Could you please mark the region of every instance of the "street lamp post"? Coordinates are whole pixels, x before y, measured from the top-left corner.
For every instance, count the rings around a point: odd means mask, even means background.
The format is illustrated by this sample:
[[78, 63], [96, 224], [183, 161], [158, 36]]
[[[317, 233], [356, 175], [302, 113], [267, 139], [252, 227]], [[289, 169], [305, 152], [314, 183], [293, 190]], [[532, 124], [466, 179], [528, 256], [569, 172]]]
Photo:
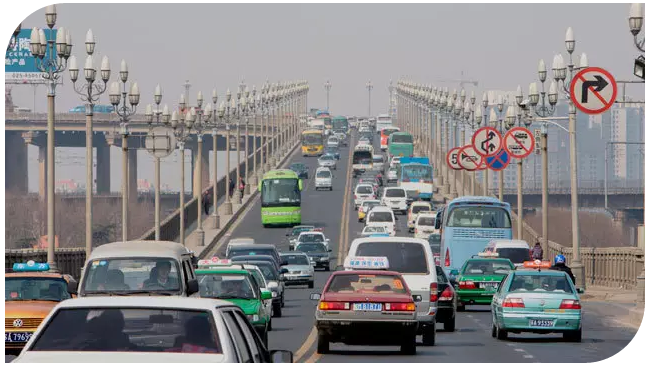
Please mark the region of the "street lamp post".
[[231, 162], [230, 153], [231, 150], [230, 145], [231, 125], [236, 107], [236, 102], [232, 98], [229, 88], [226, 93], [226, 101], [221, 103], [218, 114], [219, 114], [219, 120], [225, 123], [226, 127], [226, 192], [225, 201], [222, 207], [221, 206], [222, 215], [232, 215], [232, 204], [231, 200], [232, 194], [230, 190], [230, 160]]
[[[258, 179], [257, 152], [258, 148], [257, 141], [259, 139], [257, 135], [257, 130], [259, 113], [261, 105], [261, 93], [257, 94], [256, 87], [253, 85], [252, 93], [249, 99], [249, 104], [253, 119], [253, 168], [250, 179], [251, 182], [256, 185], [258, 183]], [[261, 159], [260, 161], [260, 167], [261, 165]], [[259, 150], [262, 152], [264, 150]]]
[[180, 179], [181, 184], [180, 189], [180, 200], [179, 213], [180, 217], [179, 234], [179, 240], [181, 244], [185, 244], [185, 224], [184, 220], [185, 204], [184, 198], [185, 192], [185, 161], [184, 156], [185, 148], [185, 144], [188, 139], [192, 124], [192, 118], [189, 110], [185, 111], [186, 104], [185, 99], [185, 95], [181, 94], [179, 105], [180, 114], [175, 109], [171, 116], [171, 127], [173, 128], [177, 138], [180, 155]]
[[88, 30], [85, 43], [87, 56], [84, 68], [84, 76], [86, 83], [77, 87], [76, 82], [78, 78], [79, 70], [75, 56], [71, 56], [69, 60], [69, 71], [74, 90], [81, 98], [85, 103], [86, 123], [86, 211], [85, 245], [86, 257], [87, 259], [92, 251], [93, 237], [92, 227], [93, 225], [92, 209], [93, 203], [93, 186], [94, 182], [93, 177], [93, 117], [94, 105], [99, 99], [100, 95], [104, 93], [107, 87], [107, 83], [110, 78], [110, 67], [108, 57], [104, 56], [101, 65], [101, 79], [103, 83], [96, 83], [96, 70], [94, 66], [92, 57], [95, 47], [95, 40], [92, 30]]
[[[218, 93], [215, 87], [212, 92], [213, 109], [212, 114], [212, 127], [213, 149], [213, 176], [213, 212], [211, 216], [213, 229], [217, 229], [220, 228], [220, 219], [218, 211], [218, 145], [218, 117], [217, 111]], [[226, 189], [228, 184], [226, 182]]]
[[328, 112], [330, 104], [329, 101], [330, 91], [332, 86], [329, 80], [327, 80], [324, 85], [326, 92], [326, 106]]
[[371, 80], [367, 82], [366, 87], [368, 91], [368, 117], [371, 117], [371, 90], [373, 89], [373, 85], [371, 81]]
[[199, 248], [204, 246], [204, 232], [202, 224], [202, 215], [204, 210], [202, 206], [202, 196], [203, 192], [202, 181], [202, 166], [203, 138], [204, 130], [211, 119], [212, 109], [211, 103], [208, 103], [204, 110], [202, 109], [203, 103], [203, 95], [201, 91], [199, 91], [197, 97], [197, 109], [190, 109], [192, 124], [197, 136], [197, 148], [196, 163], [197, 167], [195, 179], [195, 188], [198, 189], [197, 194], [197, 215], [196, 238], [196, 244]]
[[[162, 97], [162, 91], [160, 85], [157, 85], [154, 94], [154, 101], [156, 105], [155, 113], [149, 103], [146, 108], [145, 112], [146, 122], [150, 125], [149, 132], [155, 143], [155, 133], [152, 126], [153, 120], [153, 115], [155, 114], [157, 126], [160, 126], [161, 121], [160, 119], [162, 115], [162, 124], [165, 126], [169, 125], [170, 118], [169, 108], [166, 104], [161, 112], [160, 105]], [[154, 154], [154, 197], [155, 211], [154, 218], [155, 240], [160, 240], [160, 216], [161, 212], [160, 205], [160, 157]]]
[[[55, 176], [55, 132], [54, 127], [56, 86], [62, 73], [66, 68], [68, 59], [72, 49], [71, 37], [66, 28], [60, 27], [57, 32], [56, 39], [48, 37], [43, 29], [33, 28], [31, 34], [30, 49], [35, 58], [35, 63], [37, 68], [48, 82], [47, 145], [47, 236], [48, 245], [47, 260], [52, 271], [58, 271], [55, 258], [55, 246], [56, 242], [55, 227], [55, 186], [54, 182]], [[46, 22], [49, 29], [49, 36], [53, 35], [53, 28], [56, 22], [57, 14], [55, 5], [46, 6]]]
[[[128, 78], [128, 67], [125, 60], [121, 60], [120, 79], [122, 83], [122, 88], [117, 81], [111, 84], [109, 95], [111, 103], [120, 119], [120, 132], [122, 136], [122, 209], [122, 242], [128, 240], [128, 214], [129, 192], [128, 169], [128, 121], [136, 112], [140, 97], [139, 89], [136, 81], [130, 85], [130, 90], [127, 94], [126, 85]], [[122, 107], [119, 107], [121, 101], [123, 101]], [[129, 108], [127, 104], [127, 95], [128, 97]]]
[[644, 38], [638, 40], [638, 35], [642, 29], [643, 26], [644, 14], [643, 4], [639, 3], [633, 3], [630, 8], [629, 19], [628, 17], [630, 31], [634, 38], [634, 43], [637, 49], [644, 53], [645, 51], [644, 46], [645, 42]]

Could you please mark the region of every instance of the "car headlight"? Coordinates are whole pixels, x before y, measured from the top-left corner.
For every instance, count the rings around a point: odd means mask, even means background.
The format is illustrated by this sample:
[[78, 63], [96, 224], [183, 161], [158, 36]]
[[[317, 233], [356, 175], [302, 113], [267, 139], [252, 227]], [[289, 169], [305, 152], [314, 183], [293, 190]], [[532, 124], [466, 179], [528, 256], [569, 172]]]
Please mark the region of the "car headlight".
[[247, 315], [247, 318], [252, 321], [255, 322], [259, 321], [259, 316], [256, 314], [252, 315]]
[[321, 256], [320, 261], [327, 261], [330, 259], [327, 257], [322, 257]]
[[272, 298], [276, 298], [278, 295], [279, 294], [275, 291], [271, 291], [271, 294]]

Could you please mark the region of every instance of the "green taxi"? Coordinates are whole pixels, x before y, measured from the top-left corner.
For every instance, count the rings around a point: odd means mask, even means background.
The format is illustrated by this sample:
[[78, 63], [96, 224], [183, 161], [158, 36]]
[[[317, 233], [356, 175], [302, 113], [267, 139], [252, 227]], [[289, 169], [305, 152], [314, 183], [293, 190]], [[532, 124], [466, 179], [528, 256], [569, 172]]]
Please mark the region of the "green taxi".
[[496, 254], [481, 254], [466, 261], [462, 267], [456, 279], [458, 301], [457, 306], [457, 311], [464, 311], [467, 305], [487, 305], [491, 304], [493, 295], [504, 278], [515, 268], [513, 263], [509, 259], [503, 258], [498, 258]]
[[573, 342], [580, 342], [582, 337], [582, 310], [578, 294], [584, 291], [576, 288], [566, 273], [562, 271], [547, 269], [552, 265], [548, 262], [529, 261], [524, 263], [523, 269], [518, 269], [510, 273], [501, 284], [494, 296], [491, 304], [492, 318], [492, 336], [500, 340], [506, 339], [509, 333], [520, 333], [527, 332], [544, 334], [553, 333], [562, 333], [565, 340]]
[[212, 298], [225, 300], [233, 303], [239, 306], [244, 312], [266, 346], [268, 342], [268, 334], [271, 317], [268, 310], [264, 306], [264, 300], [272, 299], [271, 291], [262, 291], [252, 274], [241, 266], [240, 267], [223, 264], [220, 266], [210, 265], [203, 260], [198, 262], [198, 268], [195, 272], [197, 276], [199, 287], [199, 294], [201, 298]]

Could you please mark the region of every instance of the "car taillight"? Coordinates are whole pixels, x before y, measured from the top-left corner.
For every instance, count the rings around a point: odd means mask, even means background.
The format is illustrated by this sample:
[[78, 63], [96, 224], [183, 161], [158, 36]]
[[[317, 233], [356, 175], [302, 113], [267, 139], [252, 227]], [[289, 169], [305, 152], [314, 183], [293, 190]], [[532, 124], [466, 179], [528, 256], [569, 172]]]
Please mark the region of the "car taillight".
[[415, 304], [411, 302], [409, 303], [385, 303], [384, 306], [384, 310], [387, 311], [415, 311]]
[[354, 199], [357, 199], [357, 195], [355, 193], [354, 195]]
[[446, 288], [442, 293], [439, 298], [440, 301], [449, 301], [453, 299], [453, 292], [450, 287], [446, 287]]
[[450, 267], [450, 256], [448, 248], [447, 247], [445, 258], [445, 267]]
[[460, 281], [459, 284], [459, 288], [462, 289], [475, 289], [476, 287], [474, 282], [470, 281]]
[[437, 288], [437, 284], [438, 283], [434, 282], [430, 284], [430, 302], [436, 302], [438, 298], [437, 293], [438, 293]]
[[321, 310], [349, 310], [350, 306], [349, 302], [333, 302], [321, 301], [318, 308]]
[[581, 309], [581, 306], [579, 301], [578, 300], [568, 299], [563, 299], [559, 307], [559, 309]]
[[525, 304], [521, 298], [506, 298], [503, 302], [502, 308], [506, 308], [504, 307], [511, 308], [525, 308]]

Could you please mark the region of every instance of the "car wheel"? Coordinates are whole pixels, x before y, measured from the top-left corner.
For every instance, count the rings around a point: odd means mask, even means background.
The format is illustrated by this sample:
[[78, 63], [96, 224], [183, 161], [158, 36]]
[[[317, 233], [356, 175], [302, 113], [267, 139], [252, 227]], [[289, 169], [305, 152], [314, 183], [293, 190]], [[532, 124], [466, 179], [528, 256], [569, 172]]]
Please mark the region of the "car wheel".
[[566, 340], [572, 342], [581, 342], [582, 338], [582, 330], [580, 327], [580, 329], [576, 331], [572, 331], [564, 332], [563, 335], [564, 340]]
[[268, 348], [268, 332], [269, 331], [265, 330], [263, 335], [262, 338], [262, 342], [263, 342], [265, 347]]
[[455, 317], [453, 317], [453, 318], [445, 322], [444, 323], [444, 330], [447, 332], [453, 332], [455, 329]]
[[497, 335], [497, 331], [496, 326], [493, 322], [492, 324], [492, 328], [491, 335], [494, 339]]
[[272, 331], [272, 318], [270, 318], [269, 321], [267, 330], [270, 331]]
[[402, 354], [409, 355], [415, 355], [416, 353], [416, 335], [413, 335], [409, 337], [404, 337], [404, 338], [400, 347], [400, 351]]
[[422, 337], [422, 341], [425, 346], [433, 346], [435, 345], [436, 335], [436, 328], [435, 323], [431, 323], [433, 324], [427, 327], [426, 327], [423, 333]]
[[507, 339], [508, 335], [507, 331], [496, 326], [496, 336], [498, 340], [503, 340]]
[[327, 354], [329, 351], [329, 338], [326, 334], [326, 333], [319, 332], [318, 334], [317, 349], [317, 353], [320, 354]]
[[285, 305], [284, 293], [282, 293], [281, 298], [281, 307], [284, 307]]
[[309, 289], [313, 289], [314, 287], [314, 282], [312, 281], [310, 282], [308, 282], [308, 287]]
[[273, 316], [276, 317], [282, 317], [281, 304], [274, 304], [273, 307]]
[[330, 271], [331, 270], [330, 265], [328, 265], [324, 267], [324, 271]]
[[466, 305], [457, 305], [457, 311], [460, 312], [464, 312], [466, 307], [464, 306]]

